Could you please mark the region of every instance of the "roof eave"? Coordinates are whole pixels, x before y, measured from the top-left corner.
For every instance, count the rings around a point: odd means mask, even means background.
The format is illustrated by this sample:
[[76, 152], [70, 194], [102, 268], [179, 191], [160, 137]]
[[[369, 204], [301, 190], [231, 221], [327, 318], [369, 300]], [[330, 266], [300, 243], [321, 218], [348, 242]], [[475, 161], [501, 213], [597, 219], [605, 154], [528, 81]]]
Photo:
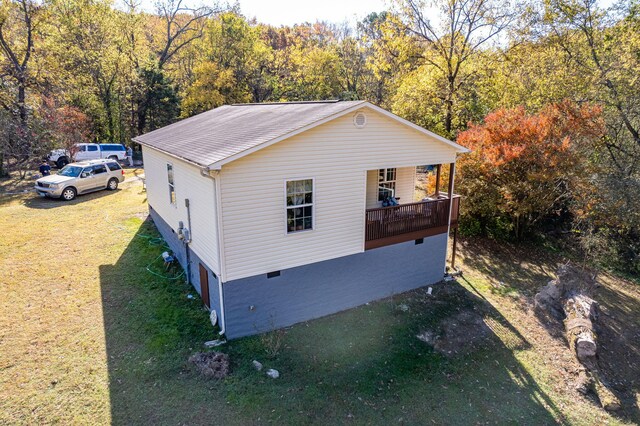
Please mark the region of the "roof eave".
[[162, 153], [166, 155], [188, 163], [201, 169], [204, 168], [209, 170], [208, 165], [202, 164], [196, 162], [169, 152], [165, 150], [156, 147], [145, 142], [140, 141], [136, 136], [131, 140], [141, 145]]

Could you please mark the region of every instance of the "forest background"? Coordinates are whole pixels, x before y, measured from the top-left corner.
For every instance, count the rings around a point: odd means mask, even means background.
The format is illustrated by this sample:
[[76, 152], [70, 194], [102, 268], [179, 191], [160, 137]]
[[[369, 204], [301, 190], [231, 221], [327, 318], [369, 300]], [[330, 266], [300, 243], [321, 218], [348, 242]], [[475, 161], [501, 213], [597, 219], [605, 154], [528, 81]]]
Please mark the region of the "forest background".
[[549, 0], [525, 3], [505, 0], [395, 0], [383, 11], [373, 11], [356, 24], [320, 22], [275, 27], [242, 16], [239, 5], [212, 3], [194, 7], [177, 0], [158, 0], [151, 13], [133, 0], [121, 4], [106, 0], [0, 0], [0, 176], [23, 176], [52, 149], [89, 141], [131, 144], [131, 138], [189, 116], [229, 103], [296, 101], [328, 99], [367, 100], [472, 149], [472, 153], [460, 156], [456, 191], [464, 196], [460, 231], [465, 235], [544, 243], [573, 253], [584, 260], [636, 276], [640, 271], [640, 30], [640, 2], [622, 1], [605, 7], [594, 0]]

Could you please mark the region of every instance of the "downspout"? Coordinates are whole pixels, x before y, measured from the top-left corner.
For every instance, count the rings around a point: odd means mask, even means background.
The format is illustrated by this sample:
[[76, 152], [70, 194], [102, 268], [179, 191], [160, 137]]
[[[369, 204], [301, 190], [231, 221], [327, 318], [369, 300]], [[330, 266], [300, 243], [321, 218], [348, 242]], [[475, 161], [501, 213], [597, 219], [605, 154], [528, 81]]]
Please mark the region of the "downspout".
[[187, 283], [191, 285], [191, 267], [190, 252], [189, 245], [191, 241], [191, 234], [192, 230], [191, 225], [190, 204], [189, 199], [185, 199], [185, 207], [187, 211], [187, 220], [188, 238], [184, 238], [186, 252], [187, 276]]
[[447, 235], [447, 243], [445, 255], [445, 269], [444, 273], [446, 274], [447, 270], [446, 262], [446, 258], [448, 255], [449, 250], [448, 249], [448, 238], [450, 234], [451, 228], [451, 218], [453, 202], [454, 181], [455, 171], [455, 158], [454, 162], [450, 163], [449, 180], [448, 192], [449, 202], [448, 225], [447, 223], [448, 228]]
[[218, 278], [218, 285], [220, 305], [219, 325], [221, 329], [219, 333], [220, 335], [224, 335], [226, 330], [225, 313], [224, 303], [223, 282], [226, 277], [224, 258], [223, 243], [221, 212], [220, 178], [220, 170], [215, 170], [211, 171], [207, 168], [200, 168], [201, 175], [213, 180], [216, 199], [216, 208], [214, 208], [218, 239], [217, 254], [220, 271]]

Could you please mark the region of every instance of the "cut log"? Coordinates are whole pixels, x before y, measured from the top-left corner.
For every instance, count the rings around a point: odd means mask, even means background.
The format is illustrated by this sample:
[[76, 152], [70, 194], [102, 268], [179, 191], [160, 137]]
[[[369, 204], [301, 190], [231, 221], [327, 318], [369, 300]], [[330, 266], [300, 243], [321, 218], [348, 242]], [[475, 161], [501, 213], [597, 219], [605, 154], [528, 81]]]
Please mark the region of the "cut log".
[[565, 317], [561, 305], [562, 289], [557, 280], [552, 280], [535, 295], [534, 299], [536, 311], [544, 317], [550, 317], [556, 320], [561, 320]]
[[593, 325], [598, 317], [598, 304], [589, 296], [597, 286], [594, 276], [585, 271], [570, 264], [560, 266], [557, 275], [557, 279], [548, 283], [535, 297], [535, 308], [555, 318], [564, 317], [564, 326], [566, 339], [579, 362], [586, 368], [583, 377], [579, 378], [577, 387], [579, 391], [586, 392], [588, 388], [592, 389], [598, 397], [604, 409], [608, 411], [614, 411], [619, 409], [621, 405], [619, 400], [616, 396], [601, 380], [598, 368], [597, 357], [597, 339]]
[[596, 302], [588, 296], [579, 293], [571, 292], [564, 301], [563, 308], [565, 315], [564, 326], [565, 324], [566, 337], [571, 349], [576, 355], [580, 362], [590, 369], [595, 368], [597, 348], [595, 332], [593, 332], [592, 313], [596, 313]]

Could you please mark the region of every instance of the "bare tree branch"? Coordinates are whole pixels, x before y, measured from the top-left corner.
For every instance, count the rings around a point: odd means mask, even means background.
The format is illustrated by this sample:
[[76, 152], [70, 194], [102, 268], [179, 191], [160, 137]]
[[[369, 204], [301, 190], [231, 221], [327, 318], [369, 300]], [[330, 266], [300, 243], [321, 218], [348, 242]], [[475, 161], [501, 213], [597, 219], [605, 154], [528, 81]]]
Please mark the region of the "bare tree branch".
[[[163, 47], [158, 53], [158, 67], [161, 69], [178, 51], [203, 35], [204, 25], [207, 17], [220, 10], [217, 6], [213, 8], [207, 7], [190, 8], [182, 5], [182, 0], [160, 0], [156, 5], [157, 13], [164, 19], [166, 27], [165, 30], [166, 36]], [[185, 35], [192, 33], [192, 35], [184, 39]]]
[[426, 42], [426, 50], [423, 60], [429, 65], [442, 72], [447, 83], [447, 92], [445, 98], [445, 129], [450, 136], [453, 129], [453, 109], [457, 92], [461, 87], [460, 74], [466, 62], [480, 51], [481, 47], [509, 27], [516, 18], [516, 10], [505, 1], [497, 0], [437, 0], [431, 3], [440, 10], [440, 27], [436, 27], [426, 16], [431, 11], [426, 9], [424, 1], [418, 0], [398, 0], [405, 30]]

